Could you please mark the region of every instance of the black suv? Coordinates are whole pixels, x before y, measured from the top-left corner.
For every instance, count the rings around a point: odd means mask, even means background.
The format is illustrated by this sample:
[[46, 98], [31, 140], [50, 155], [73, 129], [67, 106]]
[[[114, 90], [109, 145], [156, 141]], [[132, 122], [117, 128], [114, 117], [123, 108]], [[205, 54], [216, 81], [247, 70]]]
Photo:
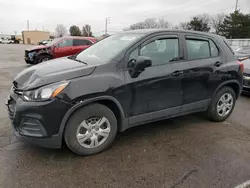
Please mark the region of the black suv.
[[16, 134], [19, 138], [41, 146], [59, 148], [64, 140], [69, 148], [74, 152], [80, 155], [89, 155], [103, 151], [111, 145], [118, 131], [123, 131], [131, 127], [150, 122], [191, 113], [205, 111], [208, 117], [214, 121], [223, 121], [232, 113], [235, 103], [241, 92], [242, 82], [243, 64], [237, 61], [231, 49], [223, 38], [219, 36], [198, 32], [174, 30], [140, 30], [120, 33], [110, 36], [78, 54], [70, 57], [53, 60], [30, 67], [22, 71], [14, 80], [7, 103], [9, 114]]

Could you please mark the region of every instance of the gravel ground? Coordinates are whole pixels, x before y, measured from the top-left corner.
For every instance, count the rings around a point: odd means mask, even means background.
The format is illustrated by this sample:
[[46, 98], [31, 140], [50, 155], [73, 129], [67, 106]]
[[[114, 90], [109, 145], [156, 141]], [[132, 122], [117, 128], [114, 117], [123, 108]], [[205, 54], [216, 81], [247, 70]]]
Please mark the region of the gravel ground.
[[112, 148], [100, 154], [88, 157], [80, 157], [73, 154], [65, 147], [57, 150], [42, 148], [25, 143], [19, 142], [13, 134], [10, 127], [10, 122], [7, 116], [4, 103], [9, 91], [12, 80], [18, 72], [27, 67], [23, 59], [24, 49], [28, 47], [27, 45], [0, 45], [0, 166], [0, 187], [7, 188], [42, 188], [46, 187], [75, 188], [79, 187], [90, 188], [102, 187], [115, 188], [150, 188], [154, 187], [161, 188], [222, 188], [233, 187], [250, 179], [250, 137], [249, 139], [250, 127], [249, 121], [250, 113], [250, 98], [241, 96], [237, 102], [235, 110], [229, 119], [222, 123], [217, 123], [209, 122], [199, 115], [191, 115], [153, 123], [130, 129], [118, 135]]

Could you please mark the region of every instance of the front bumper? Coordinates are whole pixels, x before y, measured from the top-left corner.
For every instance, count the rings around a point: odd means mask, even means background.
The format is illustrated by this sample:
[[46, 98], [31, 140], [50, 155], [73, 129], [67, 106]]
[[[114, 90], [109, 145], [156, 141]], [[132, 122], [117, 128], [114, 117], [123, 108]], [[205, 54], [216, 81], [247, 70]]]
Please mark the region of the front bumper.
[[15, 130], [14, 129], [14, 133], [17, 138], [21, 141], [26, 142], [37, 145], [42, 147], [51, 148], [61, 148], [62, 140], [62, 135], [58, 134], [59, 135], [53, 135], [52, 137], [48, 138], [40, 138], [25, 136], [21, 135]]
[[64, 116], [71, 106], [71, 105], [60, 100], [56, 99], [50, 101], [38, 102], [28, 102], [24, 101], [20, 98], [18, 94], [14, 93], [12, 88], [9, 97], [6, 102], [7, 109], [9, 113], [9, 116], [12, 121], [12, 125], [16, 136], [21, 140], [29, 142], [40, 146], [52, 148], [61, 148], [62, 134], [63, 134], [60, 130], [61, 123]]
[[243, 86], [242, 93], [242, 94], [249, 95], [250, 95], [250, 87]]
[[244, 77], [243, 79], [243, 83], [242, 94], [249, 95], [250, 95], [250, 75], [245, 73], [244, 74], [245, 79]]

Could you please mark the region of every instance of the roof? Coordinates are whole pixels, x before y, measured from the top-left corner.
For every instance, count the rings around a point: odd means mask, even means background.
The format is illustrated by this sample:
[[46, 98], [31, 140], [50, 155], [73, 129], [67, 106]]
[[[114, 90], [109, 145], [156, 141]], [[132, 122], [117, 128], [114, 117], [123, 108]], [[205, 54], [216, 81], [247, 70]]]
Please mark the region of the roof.
[[61, 38], [66, 38], [79, 39], [96, 39], [94, 37], [90, 37], [78, 36], [65, 36]]
[[216, 37], [214, 36], [218, 36], [217, 37], [220, 35], [217, 35], [209, 33], [197, 31], [188, 30], [174, 29], [138, 29], [140, 30], [135, 30], [125, 31], [121, 33], [131, 33], [146, 34], [151, 34], [161, 32], [170, 32], [187, 33], [194, 34], [203, 35]]

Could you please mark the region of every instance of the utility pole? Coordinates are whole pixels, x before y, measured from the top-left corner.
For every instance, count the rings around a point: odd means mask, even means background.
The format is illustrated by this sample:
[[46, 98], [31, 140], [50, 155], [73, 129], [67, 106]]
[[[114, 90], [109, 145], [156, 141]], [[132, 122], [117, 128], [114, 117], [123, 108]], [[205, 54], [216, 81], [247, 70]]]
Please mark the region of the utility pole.
[[238, 0], [236, 0], [235, 11], [237, 11], [238, 7]]
[[29, 20], [27, 20], [27, 28], [29, 32]]
[[105, 21], [105, 35], [107, 35], [107, 33], [108, 27], [107, 29], [109, 22], [110, 24], [110, 18], [108, 16]]

